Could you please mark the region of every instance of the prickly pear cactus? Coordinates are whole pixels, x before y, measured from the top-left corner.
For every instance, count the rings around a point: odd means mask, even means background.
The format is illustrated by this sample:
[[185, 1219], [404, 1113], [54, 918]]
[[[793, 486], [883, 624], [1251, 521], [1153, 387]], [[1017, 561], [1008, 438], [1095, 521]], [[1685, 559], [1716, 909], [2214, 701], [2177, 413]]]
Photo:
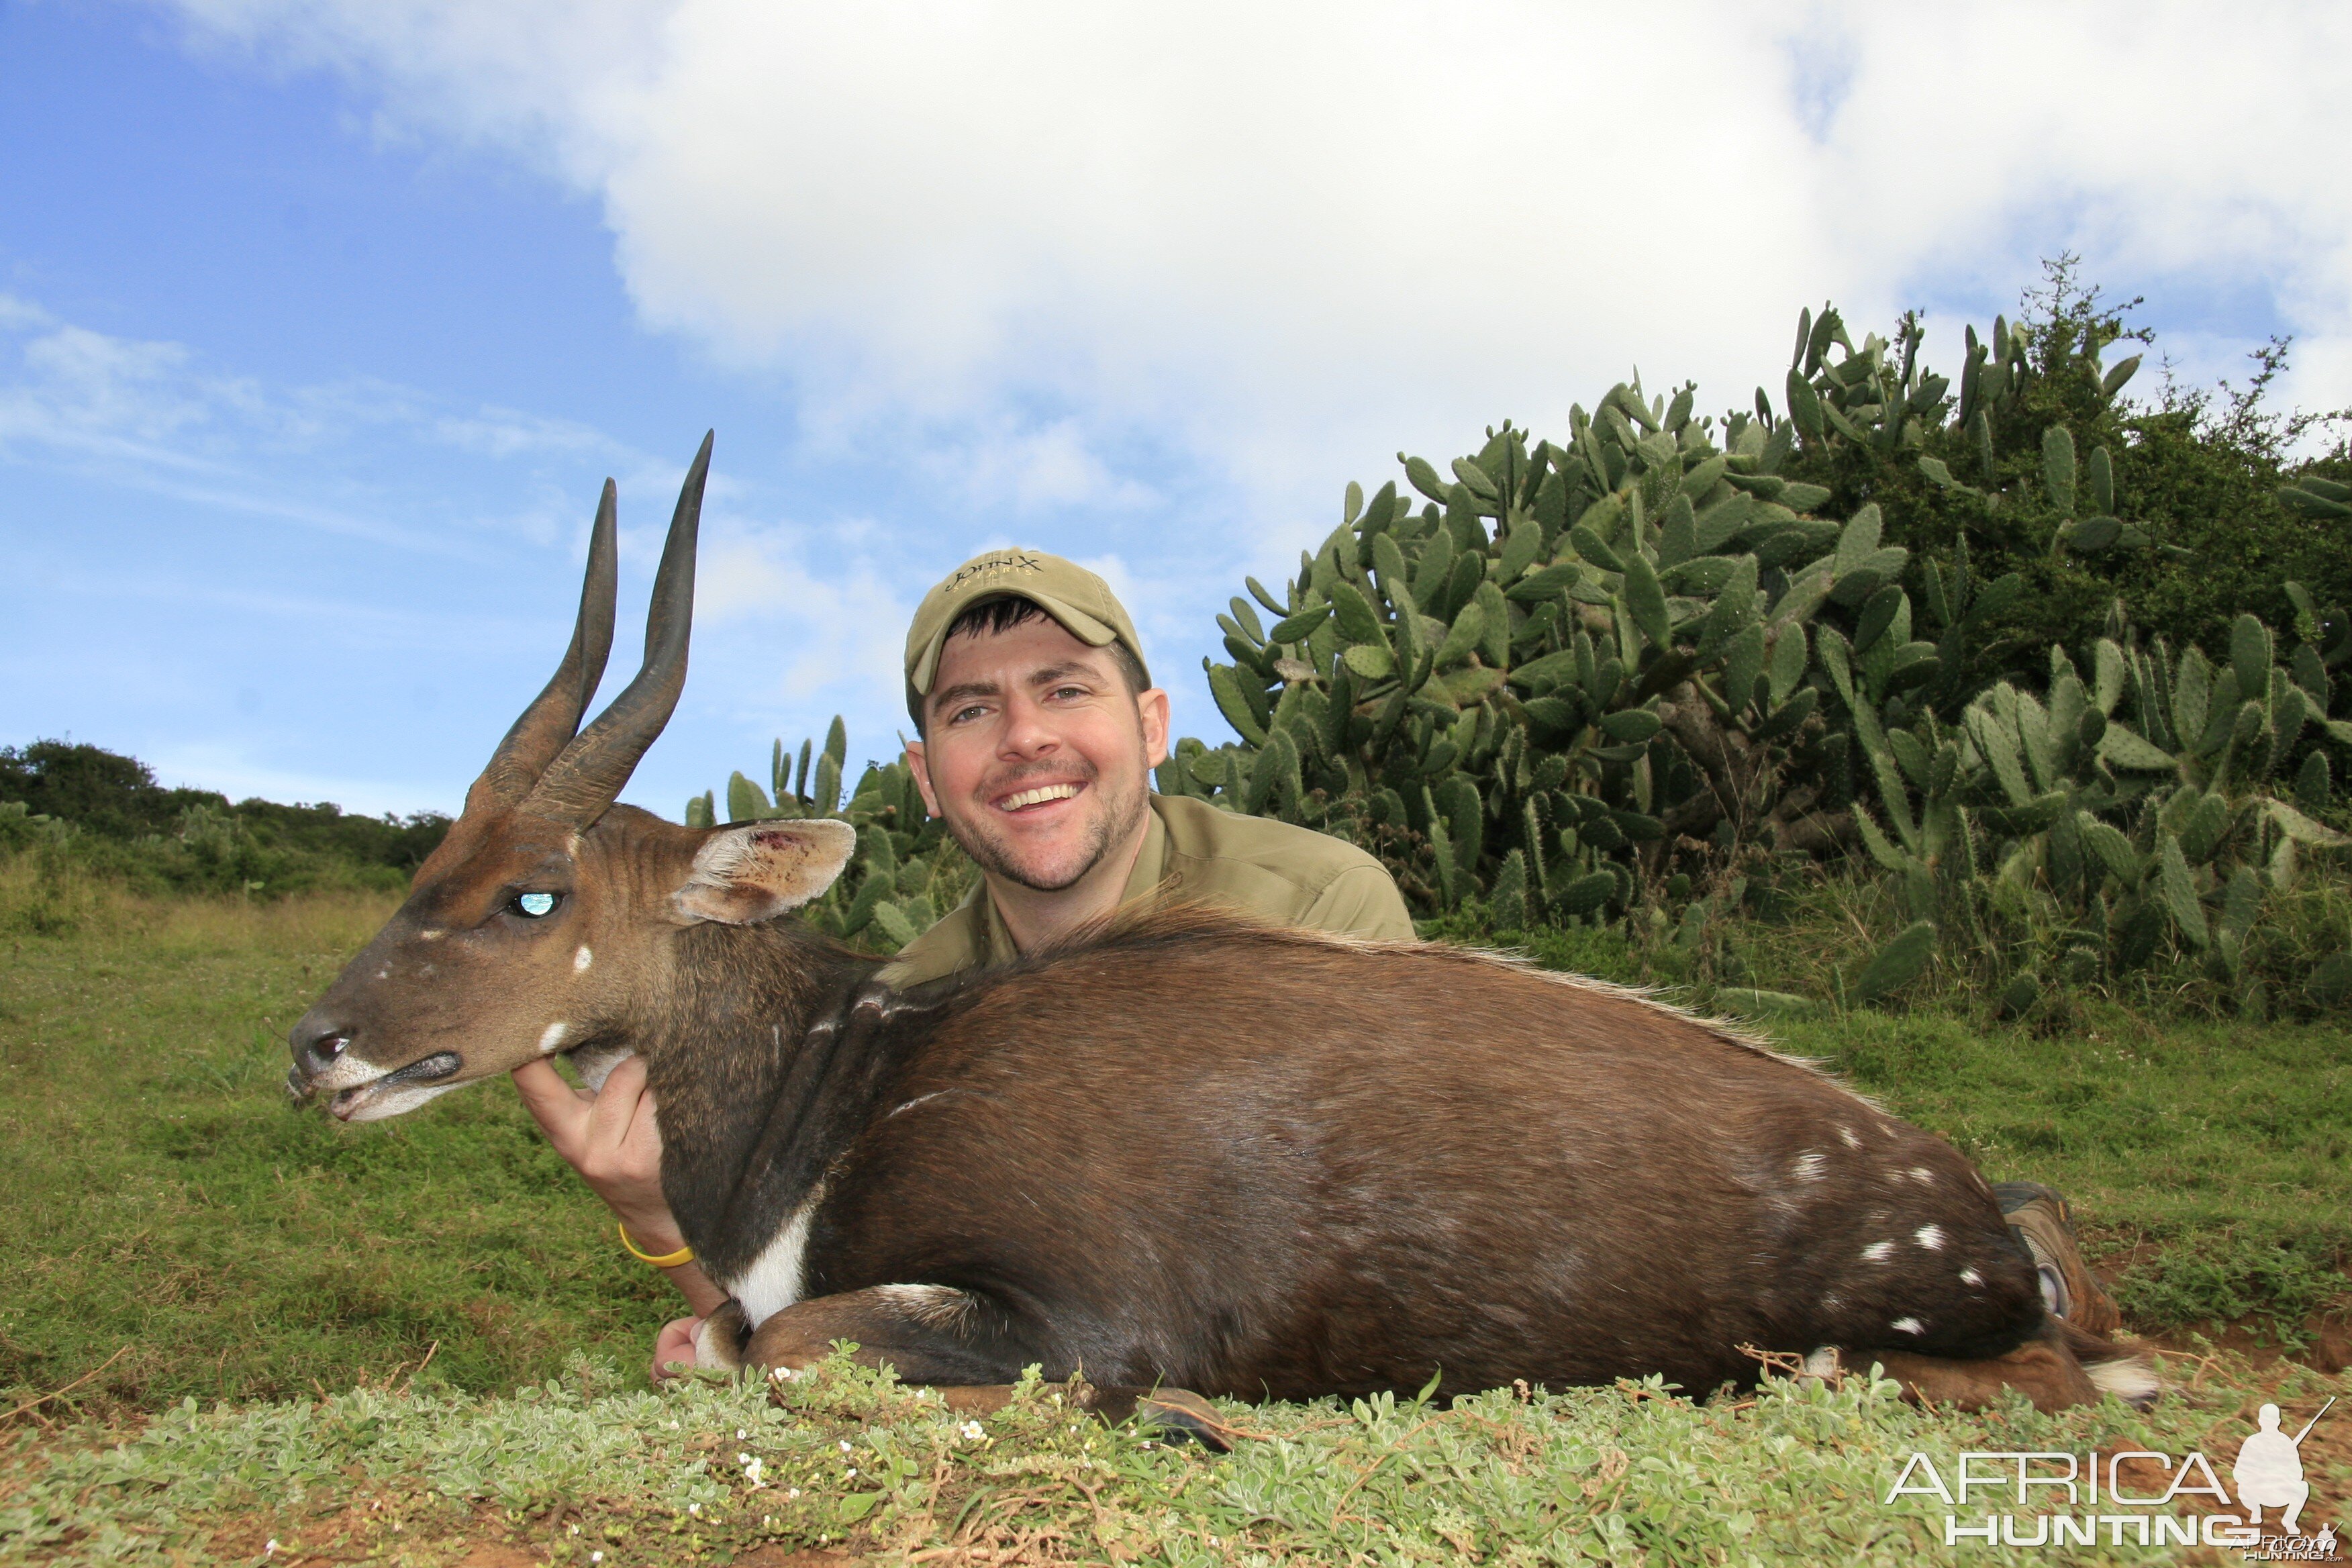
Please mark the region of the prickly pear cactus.
[[[1781, 417], [1759, 391], [1755, 412], [1695, 418], [1692, 388], [1658, 397], [1621, 384], [1553, 444], [1506, 425], [1448, 470], [1400, 453], [1409, 491], [1349, 485], [1339, 523], [1277, 593], [1253, 579], [1218, 619], [1229, 661], [1204, 660], [1209, 689], [1238, 742], [1179, 742], [1159, 787], [1343, 834], [1381, 855], [1423, 913], [1481, 900], [1498, 927], [1607, 919], [1725, 886], [1760, 859], [1860, 851], [1898, 881], [1914, 921], [1853, 979], [1857, 997], [1892, 994], [1964, 935], [1981, 952], [1992, 926], [2009, 931], [2004, 962], [2119, 970], [2185, 945], [2240, 983], [2243, 937], [2269, 891], [2291, 882], [2297, 854], [2346, 841], [2269, 785], [2297, 757], [2297, 794], [2326, 794], [2329, 764], [2315, 738], [2352, 743], [2352, 726], [2327, 717], [2347, 618], [2297, 600], [2305, 645], [2284, 665], [2260, 620], [2241, 616], [2226, 666], [2137, 644], [2117, 608], [2087, 679], [2056, 649], [2046, 686], [2007, 679], [1970, 689], [1971, 657], [2025, 595], [2021, 574], [1976, 581], [1964, 538], [1940, 565], [1888, 542], [1874, 502], [1840, 518], [1815, 515], [1830, 492], [1783, 472], [1808, 441], [1902, 453], [1930, 426], [1983, 432], [1990, 480], [1991, 416], [2025, 373], [2023, 337], [2002, 323], [1971, 351], [1958, 395], [1916, 364], [1916, 333], [1853, 346], [1834, 311], [1802, 318]], [[2156, 548], [2143, 527], [2121, 521], [2112, 456], [2052, 426], [2042, 439], [2037, 482], [2053, 553]], [[2099, 395], [2113, 397], [2137, 362], [2101, 374]], [[1924, 455], [1918, 468], [1938, 487], [1969, 488]], [[2019, 944], [2016, 930], [2057, 931], [2074, 934]]]
[[1160, 773], [1160, 789], [1348, 833], [1385, 856], [1412, 897], [1432, 911], [1483, 898], [1507, 921], [1576, 920], [1623, 910], [1686, 849], [1725, 840], [1815, 851], [1852, 830], [1822, 791], [1786, 785], [1836, 761], [1821, 713], [1830, 680], [1815, 643], [1827, 611], [1872, 625], [1890, 693], [1930, 680], [1940, 668], [1937, 644], [1914, 641], [1890, 610], [1907, 552], [1881, 544], [1874, 509], [1840, 522], [1807, 515], [1826, 492], [1781, 479], [1792, 429], [1758, 417], [1695, 418], [1690, 387], [1669, 399], [1621, 384], [1591, 413], [1572, 410], [1568, 443], [1535, 442], [1507, 424], [1444, 478], [1425, 460], [1401, 458], [1420, 503], [1391, 483], [1369, 499], [1350, 485], [1339, 524], [1276, 595], [1253, 580], [1220, 622], [1231, 663], [1207, 662], [1209, 687], [1240, 745], [1183, 742]]

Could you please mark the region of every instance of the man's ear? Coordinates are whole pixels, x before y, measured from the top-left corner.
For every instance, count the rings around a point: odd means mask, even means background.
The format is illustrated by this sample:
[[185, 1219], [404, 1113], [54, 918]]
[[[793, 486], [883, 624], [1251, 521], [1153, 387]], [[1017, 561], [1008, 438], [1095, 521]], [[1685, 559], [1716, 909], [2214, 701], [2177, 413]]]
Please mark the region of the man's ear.
[[1165, 689], [1150, 688], [1138, 694], [1137, 700], [1147, 767], [1155, 767], [1170, 757], [1168, 743], [1171, 726], [1171, 699]]
[[710, 835], [696, 854], [688, 881], [671, 896], [673, 917], [686, 924], [705, 921], [744, 925], [771, 919], [821, 896], [839, 876], [856, 851], [856, 833], [847, 823], [825, 818], [762, 821], [726, 828]]
[[904, 756], [908, 769], [916, 783], [929, 816], [935, 818], [941, 816], [928, 770], [928, 759], [925, 742], [920, 740], [906, 742]]

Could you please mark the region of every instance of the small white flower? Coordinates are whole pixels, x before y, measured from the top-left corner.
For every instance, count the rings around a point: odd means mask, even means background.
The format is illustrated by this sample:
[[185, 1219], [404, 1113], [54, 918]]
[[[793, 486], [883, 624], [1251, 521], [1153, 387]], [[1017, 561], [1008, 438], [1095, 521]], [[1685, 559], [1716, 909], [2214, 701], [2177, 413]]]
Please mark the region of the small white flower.
[[279, 1543], [275, 1538], [271, 1538], [265, 1543], [265, 1556], [273, 1555], [279, 1548]]
[[848, 1440], [843, 1440], [839, 1443], [840, 1450], [845, 1454], [853, 1451], [852, 1445]]
[[858, 1473], [856, 1468], [852, 1467], [847, 1469], [845, 1474], [847, 1479], [855, 1479]]
[[568, 1526], [568, 1531], [569, 1534], [575, 1536], [580, 1533], [579, 1526], [575, 1524]]
[[748, 1436], [747, 1430], [742, 1428], [737, 1428], [735, 1435], [739, 1441], [746, 1439]]
[[968, 1420], [960, 1429], [962, 1438], [971, 1441], [979, 1441], [984, 1436], [984, 1430], [976, 1420]]
[[592, 1563], [603, 1562], [604, 1554], [600, 1549], [591, 1552], [590, 1560]]
[[788, 1500], [797, 1500], [801, 1495], [801, 1489], [793, 1488], [788, 1489], [787, 1496]]
[[688, 1503], [688, 1511], [690, 1515], [698, 1516], [700, 1504], [697, 1501]]

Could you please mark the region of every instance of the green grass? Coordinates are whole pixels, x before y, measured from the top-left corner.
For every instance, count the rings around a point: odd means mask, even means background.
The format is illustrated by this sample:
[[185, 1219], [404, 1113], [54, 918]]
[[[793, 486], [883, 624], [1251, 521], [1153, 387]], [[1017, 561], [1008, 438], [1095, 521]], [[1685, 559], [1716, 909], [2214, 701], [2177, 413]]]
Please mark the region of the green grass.
[[[140, 900], [93, 883], [48, 883], [23, 858], [0, 864], [0, 1189], [8, 1193], [9, 1268], [0, 1273], [0, 1411], [100, 1373], [13, 1420], [0, 1464], [0, 1558], [255, 1560], [271, 1535], [347, 1556], [453, 1561], [462, 1542], [509, 1535], [538, 1560], [664, 1561], [827, 1538], [896, 1552], [993, 1543], [1100, 1561], [1450, 1561], [1471, 1550], [1523, 1561], [1915, 1562], [1945, 1556], [1929, 1514], [1877, 1503], [1909, 1448], [2224, 1447], [2262, 1389], [2306, 1409], [2352, 1380], [2224, 1358], [2174, 1366], [2199, 1384], [2141, 1418], [2113, 1405], [2056, 1416], [1923, 1415], [1861, 1387], [1702, 1404], [1622, 1387], [1519, 1401], [1506, 1391], [1454, 1408], [1276, 1406], [1238, 1415], [1271, 1438], [1219, 1461], [1065, 1421], [1045, 1393], [962, 1438], [961, 1423], [870, 1376], [836, 1370], [777, 1408], [726, 1387], [650, 1394], [636, 1370], [673, 1300], [614, 1244], [602, 1213], [500, 1085], [484, 1086], [394, 1123], [348, 1128], [282, 1106], [283, 1031], [392, 906], [373, 894], [310, 895], [273, 903]], [[1771, 1035], [1966, 1148], [1994, 1178], [2032, 1177], [2070, 1194], [2136, 1327], [2173, 1331], [2248, 1317], [2293, 1347], [2316, 1316], [2342, 1314], [2352, 1231], [2352, 1053], [2338, 1025], [2232, 1022], [2095, 996], [2021, 1026], [1932, 994], [1909, 1011], [1843, 1011], [1830, 1001], [1768, 1023]], [[1687, 949], [1588, 930], [1536, 938], [1547, 961], [1713, 998]], [[1757, 956], [1740, 984], [1795, 984], [1774, 954], [1855, 951], [1864, 939], [1811, 922], [1738, 932]], [[2326, 1501], [2352, 1500], [2352, 1473], [2332, 1449]], [[735, 1455], [758, 1450], [769, 1484], [750, 1489]]]
[[[669, 1306], [667, 1288], [619, 1251], [599, 1205], [546, 1145], [509, 1089], [495, 1084], [441, 1103], [435, 1114], [382, 1126], [346, 1127], [286, 1108], [284, 1031], [394, 905], [383, 895], [316, 896], [272, 904], [137, 900], [100, 890], [79, 900], [64, 932], [0, 935], [0, 1190], [7, 1194], [10, 1267], [0, 1277], [0, 1409], [70, 1380], [127, 1346], [120, 1360], [83, 1392], [99, 1401], [161, 1407], [182, 1398], [279, 1398], [388, 1376], [425, 1358], [461, 1388], [502, 1388], [543, 1374], [579, 1347], [635, 1362]], [[22, 861], [0, 870], [0, 921], [34, 899]]]

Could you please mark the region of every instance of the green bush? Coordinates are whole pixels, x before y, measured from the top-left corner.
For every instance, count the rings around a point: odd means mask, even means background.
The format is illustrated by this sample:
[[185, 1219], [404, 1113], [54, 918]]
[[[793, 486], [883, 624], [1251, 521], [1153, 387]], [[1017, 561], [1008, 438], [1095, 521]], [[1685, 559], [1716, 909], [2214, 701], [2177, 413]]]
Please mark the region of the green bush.
[[217, 792], [162, 788], [143, 763], [92, 745], [37, 740], [23, 748], [0, 748], [0, 851], [39, 847], [48, 858], [144, 891], [210, 891], [271, 896], [316, 888], [399, 889], [439, 843], [449, 819], [432, 813], [379, 818], [344, 813], [333, 803], [288, 805], [255, 798], [233, 805]]

